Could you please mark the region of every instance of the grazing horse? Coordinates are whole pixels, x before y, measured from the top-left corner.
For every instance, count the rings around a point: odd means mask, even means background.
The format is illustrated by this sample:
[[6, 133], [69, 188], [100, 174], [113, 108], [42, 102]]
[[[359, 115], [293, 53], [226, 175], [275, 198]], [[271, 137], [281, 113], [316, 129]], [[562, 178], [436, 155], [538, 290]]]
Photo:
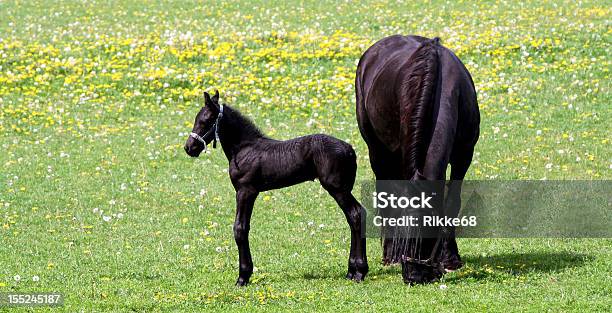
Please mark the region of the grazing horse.
[[229, 175], [236, 192], [236, 216], [234, 226], [234, 235], [239, 254], [239, 275], [236, 285], [243, 286], [247, 284], [253, 271], [253, 267], [248, 238], [251, 216], [256, 198], [260, 192], [289, 186], [317, 178], [324, 189], [332, 196], [343, 211], [351, 231], [351, 242], [347, 278], [357, 281], [363, 281], [368, 271], [366, 252], [366, 239], [362, 238], [361, 217], [363, 207], [351, 194], [354, 184], [357, 166], [355, 153], [351, 145], [338, 139], [322, 134], [311, 135], [283, 141], [267, 138], [252, 122], [230, 106], [219, 104], [219, 95], [217, 91], [212, 98], [205, 92], [205, 105], [196, 116], [192, 132], [184, 147], [188, 155], [196, 158], [212, 140], [214, 148], [218, 139], [229, 162]]
[[[430, 39], [418, 36], [406, 36], [394, 35], [378, 41], [365, 52], [359, 62], [356, 75], [356, 112], [360, 132], [368, 147], [371, 165], [377, 180], [422, 180], [441, 181], [443, 189], [447, 167], [451, 165], [450, 179], [446, 185], [444, 204], [445, 216], [456, 217], [460, 207], [459, 193], [462, 181], [470, 165], [475, 145], [478, 139], [480, 118], [475, 89], [470, 73], [452, 51], [440, 45], [438, 38]], [[403, 269], [405, 282], [420, 283], [434, 280], [443, 274], [434, 274], [432, 259], [418, 264], [405, 263], [406, 257], [412, 260], [420, 260], [436, 255], [437, 263], [445, 271], [457, 270], [462, 264], [455, 238], [454, 227], [441, 230], [445, 233], [440, 243], [434, 238], [424, 238], [417, 249], [396, 246], [400, 241], [383, 237], [383, 263], [388, 264], [402, 262], [403, 266], [413, 267]], [[419, 251], [412, 255], [403, 255], [403, 251]]]

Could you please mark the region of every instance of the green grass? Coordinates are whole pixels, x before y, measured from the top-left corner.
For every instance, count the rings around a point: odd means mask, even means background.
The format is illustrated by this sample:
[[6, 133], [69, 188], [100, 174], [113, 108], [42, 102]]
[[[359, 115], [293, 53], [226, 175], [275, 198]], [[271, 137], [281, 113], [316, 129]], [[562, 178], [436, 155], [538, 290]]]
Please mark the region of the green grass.
[[233, 240], [234, 195], [226, 170], [227, 162], [220, 149], [192, 160], [181, 150], [205, 90], [221, 89], [222, 100], [240, 109], [273, 138], [285, 139], [320, 131], [351, 142], [359, 156], [358, 180], [372, 179], [366, 148], [355, 123], [353, 81], [356, 62], [365, 49], [379, 38], [396, 33], [441, 36], [443, 44], [454, 50], [474, 76], [482, 114], [481, 137], [467, 179], [610, 179], [612, 169], [610, 92], [610, 7], [606, 1], [525, 3], [512, 2], [338, 3], [330, 1], [273, 3], [264, 1], [184, 2], [57, 1], [1, 1], [0, 6], [0, 196], [0, 291], [59, 291], [66, 295], [65, 307], [48, 311], [285, 311], [606, 311], [611, 304], [611, 239], [459, 239], [459, 247], [467, 266], [435, 284], [410, 288], [401, 282], [400, 268], [380, 266], [381, 249], [376, 239], [369, 239], [370, 274], [362, 285], [345, 280], [349, 235], [342, 213], [316, 182], [261, 194], [256, 204], [251, 229], [251, 244], [256, 271], [247, 288], [236, 288], [237, 253]]

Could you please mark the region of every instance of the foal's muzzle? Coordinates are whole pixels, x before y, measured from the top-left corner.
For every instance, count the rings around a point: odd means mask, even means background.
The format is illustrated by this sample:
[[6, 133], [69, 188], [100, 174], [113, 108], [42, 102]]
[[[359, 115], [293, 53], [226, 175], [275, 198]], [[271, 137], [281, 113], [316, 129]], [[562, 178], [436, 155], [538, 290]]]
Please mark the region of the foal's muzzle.
[[204, 148], [200, 147], [200, 144], [192, 138], [190, 137], [187, 141], [184, 147], [185, 152], [190, 156], [193, 157], [198, 157], [201, 153], [201, 152], [205, 150], [205, 145]]
[[198, 155], [194, 155], [196, 154], [186, 145], [184, 147], [185, 152], [190, 156], [192, 157], [196, 157]]
[[184, 149], [189, 156], [194, 157], [198, 157], [200, 155], [201, 151], [196, 151], [195, 149], [191, 149], [187, 144], [186, 146], [185, 144]]

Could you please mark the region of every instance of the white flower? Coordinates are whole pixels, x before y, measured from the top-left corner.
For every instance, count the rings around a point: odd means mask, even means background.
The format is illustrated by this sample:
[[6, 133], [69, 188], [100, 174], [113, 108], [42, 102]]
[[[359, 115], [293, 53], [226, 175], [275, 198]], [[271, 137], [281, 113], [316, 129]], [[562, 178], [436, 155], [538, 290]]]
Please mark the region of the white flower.
[[190, 246], [189, 244], [185, 244], [183, 247], [183, 249], [187, 250], [191, 247]]
[[215, 251], [219, 253], [223, 252], [223, 248], [221, 247], [217, 247], [216, 246]]
[[39, 276], [35, 275], [32, 277], [32, 279], [34, 282], [38, 282], [40, 280]]
[[118, 213], [117, 216], [117, 218], [121, 219], [121, 217], [122, 219], [124, 215], [123, 214], [123, 213]]
[[18, 282], [22, 279], [21, 278], [20, 275], [15, 275], [14, 278], [15, 281]]
[[106, 222], [109, 222], [111, 219], [111, 217], [109, 216], [103, 216], [103, 220]]
[[444, 290], [448, 288], [447, 285], [443, 284], [442, 284], [438, 287], [442, 290]]

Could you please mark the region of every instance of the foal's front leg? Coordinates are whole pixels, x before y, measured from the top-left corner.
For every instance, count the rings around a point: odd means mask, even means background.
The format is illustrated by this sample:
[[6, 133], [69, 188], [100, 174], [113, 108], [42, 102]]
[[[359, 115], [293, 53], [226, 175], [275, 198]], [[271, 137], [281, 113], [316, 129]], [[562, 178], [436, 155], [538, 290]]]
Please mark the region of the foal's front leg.
[[258, 192], [249, 188], [241, 188], [237, 190], [236, 197], [237, 208], [234, 226], [234, 235], [239, 254], [239, 276], [236, 285], [239, 286], [243, 286], [247, 285], [253, 272], [253, 264], [249, 246], [248, 235], [250, 228], [250, 221], [255, 200], [257, 198]]

